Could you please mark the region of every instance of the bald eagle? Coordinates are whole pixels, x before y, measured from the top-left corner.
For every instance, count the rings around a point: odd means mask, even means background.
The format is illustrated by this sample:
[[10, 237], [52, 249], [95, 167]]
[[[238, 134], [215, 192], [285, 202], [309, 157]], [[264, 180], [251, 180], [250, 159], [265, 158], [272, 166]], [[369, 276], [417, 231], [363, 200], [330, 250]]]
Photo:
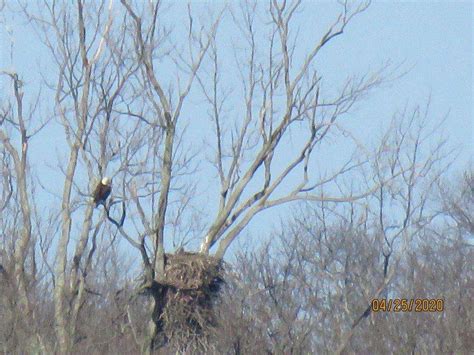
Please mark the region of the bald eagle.
[[103, 204], [105, 207], [105, 200], [107, 199], [111, 192], [111, 184], [112, 182], [110, 178], [106, 177], [104, 177], [97, 186], [93, 194], [93, 198], [97, 208], [99, 204]]

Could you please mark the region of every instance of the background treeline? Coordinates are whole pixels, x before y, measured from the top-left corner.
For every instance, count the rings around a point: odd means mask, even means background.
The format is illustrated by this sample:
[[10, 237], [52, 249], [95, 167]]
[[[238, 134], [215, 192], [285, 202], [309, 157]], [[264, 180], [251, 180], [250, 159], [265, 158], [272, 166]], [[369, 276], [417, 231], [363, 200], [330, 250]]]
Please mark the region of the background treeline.
[[[227, 266], [226, 282], [217, 305], [217, 327], [206, 330], [205, 347], [210, 353], [247, 354], [281, 354], [330, 353], [340, 348], [349, 332], [354, 332], [345, 348], [344, 353], [471, 353], [474, 343], [474, 262], [473, 236], [474, 230], [474, 174], [468, 170], [456, 183], [440, 186], [432, 201], [438, 208], [437, 218], [419, 231], [396, 264], [397, 271], [391, 283], [377, 298], [417, 298], [444, 299], [445, 312], [367, 313], [367, 305], [384, 279], [384, 262], [388, 253], [384, 248], [385, 241], [377, 232], [377, 226], [364, 218], [357, 218], [364, 214], [356, 205], [342, 209], [336, 205], [300, 206], [298, 212], [256, 250], [244, 246]], [[127, 260], [115, 248], [103, 249], [102, 271], [89, 275], [90, 285], [85, 298], [75, 341], [75, 353], [138, 353], [140, 348], [138, 340], [146, 328], [147, 296], [133, 294], [134, 280], [129, 279]], [[29, 294], [35, 309], [29, 320], [24, 322], [15, 310], [18, 302], [17, 290], [10, 284], [6, 266], [2, 264], [0, 296], [0, 344], [3, 353], [32, 352], [55, 348], [53, 305], [50, 285], [39, 280]], [[24, 340], [32, 334], [40, 334], [42, 344], [36, 348], [26, 347]], [[181, 351], [186, 351], [186, 345], [181, 344]], [[173, 349], [165, 348], [164, 353]]]

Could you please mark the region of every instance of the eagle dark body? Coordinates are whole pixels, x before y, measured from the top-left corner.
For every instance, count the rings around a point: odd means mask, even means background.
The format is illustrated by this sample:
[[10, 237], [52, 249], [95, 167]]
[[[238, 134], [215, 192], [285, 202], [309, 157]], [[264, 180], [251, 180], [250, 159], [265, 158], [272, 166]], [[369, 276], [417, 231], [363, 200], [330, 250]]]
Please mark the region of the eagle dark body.
[[100, 204], [104, 204], [111, 192], [111, 183], [109, 179], [108, 178], [104, 178], [97, 186], [94, 191], [93, 196], [94, 202], [96, 206], [96, 207]]

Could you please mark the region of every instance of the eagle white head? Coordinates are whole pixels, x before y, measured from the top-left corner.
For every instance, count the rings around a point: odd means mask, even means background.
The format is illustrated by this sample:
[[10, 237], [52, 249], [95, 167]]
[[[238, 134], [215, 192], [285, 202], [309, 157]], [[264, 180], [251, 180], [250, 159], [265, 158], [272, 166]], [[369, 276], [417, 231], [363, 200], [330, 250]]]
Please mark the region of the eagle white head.
[[102, 185], [109, 186], [110, 186], [112, 181], [111, 180], [109, 177], [103, 177], [101, 181]]

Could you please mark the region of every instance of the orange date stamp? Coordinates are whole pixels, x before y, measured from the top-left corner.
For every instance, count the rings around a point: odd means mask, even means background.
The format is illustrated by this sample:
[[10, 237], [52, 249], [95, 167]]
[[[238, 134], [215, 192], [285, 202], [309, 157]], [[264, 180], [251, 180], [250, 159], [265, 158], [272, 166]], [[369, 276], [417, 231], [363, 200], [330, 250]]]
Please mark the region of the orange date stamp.
[[372, 299], [371, 304], [371, 310], [374, 312], [444, 312], [444, 299], [434, 299], [422, 298], [418, 299], [416, 298], [414, 299]]

